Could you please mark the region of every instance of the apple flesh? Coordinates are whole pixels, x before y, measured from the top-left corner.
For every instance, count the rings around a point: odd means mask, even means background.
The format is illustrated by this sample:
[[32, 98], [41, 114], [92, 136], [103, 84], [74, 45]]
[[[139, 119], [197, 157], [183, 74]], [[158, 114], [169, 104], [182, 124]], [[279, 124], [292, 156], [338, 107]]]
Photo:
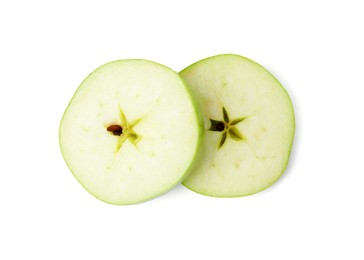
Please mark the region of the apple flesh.
[[289, 157], [294, 135], [295, 124], [293, 108], [289, 97], [286, 91], [271, 73], [258, 64], [246, 58], [237, 55], [227, 54], [208, 58], [191, 65], [179, 73], [192, 89], [199, 101], [202, 108], [205, 120], [205, 135], [201, 157], [191, 174], [183, 183], [188, 188], [200, 194], [217, 197], [236, 197], [248, 195], [258, 192], [272, 185], [282, 174], [286, 167]]
[[63, 156], [70, 170], [83, 187], [90, 193], [104, 202], [118, 205], [139, 203], [155, 197], [166, 192], [182, 181], [190, 171], [198, 154], [203, 131], [203, 117], [190, 92], [178, 74], [166, 67], [150, 61], [142, 60], [124, 60], [108, 63], [98, 68], [83, 81], [70, 102], [63, 116], [59, 131], [59, 141]]

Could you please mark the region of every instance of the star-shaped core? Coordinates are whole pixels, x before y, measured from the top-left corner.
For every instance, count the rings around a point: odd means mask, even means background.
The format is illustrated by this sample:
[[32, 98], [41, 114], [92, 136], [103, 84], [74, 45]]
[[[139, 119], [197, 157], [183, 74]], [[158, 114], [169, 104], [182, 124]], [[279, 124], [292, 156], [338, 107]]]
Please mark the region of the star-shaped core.
[[120, 123], [118, 124], [110, 124], [106, 126], [106, 130], [111, 134], [118, 137], [118, 142], [116, 150], [117, 153], [119, 151], [123, 143], [128, 139], [132, 144], [136, 146], [138, 142], [139, 142], [141, 138], [133, 129], [134, 126], [138, 124], [141, 120], [142, 119], [138, 119], [130, 123], [127, 120], [121, 108], [119, 106], [119, 119]]
[[225, 108], [223, 106], [222, 110], [223, 114], [223, 120], [221, 121], [210, 119], [211, 123], [211, 127], [207, 130], [211, 131], [215, 131], [223, 133], [222, 134], [219, 144], [218, 148], [220, 149], [225, 142], [227, 137], [228, 136], [237, 141], [241, 141], [246, 139], [244, 135], [240, 133], [240, 131], [234, 126], [241, 122], [245, 120], [248, 117], [243, 117], [232, 120], [230, 120], [227, 112]]

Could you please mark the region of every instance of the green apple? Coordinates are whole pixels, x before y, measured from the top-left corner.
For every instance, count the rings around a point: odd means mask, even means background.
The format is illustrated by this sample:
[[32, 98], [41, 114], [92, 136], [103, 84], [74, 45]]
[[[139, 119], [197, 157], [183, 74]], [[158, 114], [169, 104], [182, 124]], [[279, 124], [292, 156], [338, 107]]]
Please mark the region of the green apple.
[[228, 54], [211, 57], [197, 62], [180, 72], [180, 74], [191, 88], [197, 97], [202, 108], [205, 120], [205, 135], [201, 157], [193, 171], [183, 183], [186, 187], [200, 194], [217, 197], [237, 197], [253, 194], [270, 186], [281, 176], [285, 169], [289, 158], [294, 135], [295, 124], [293, 108], [288, 94], [275, 77], [260, 65], [246, 58], [237, 55]]
[[63, 156], [70, 170], [82, 186], [90, 193], [102, 201], [112, 204], [122, 205], [139, 203], [155, 197], [166, 192], [182, 181], [190, 171], [198, 153], [203, 132], [203, 116], [186, 85], [177, 73], [166, 67], [150, 61], [142, 60], [122, 60], [108, 63], [98, 68], [85, 79], [77, 90], [64, 113], [59, 130], [59, 141]]

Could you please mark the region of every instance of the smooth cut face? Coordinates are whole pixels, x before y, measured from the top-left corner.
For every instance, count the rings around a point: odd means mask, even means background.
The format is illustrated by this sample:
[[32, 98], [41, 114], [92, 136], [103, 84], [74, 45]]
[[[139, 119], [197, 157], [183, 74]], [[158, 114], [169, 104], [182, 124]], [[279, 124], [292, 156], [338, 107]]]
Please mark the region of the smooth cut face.
[[154, 62], [142, 60], [125, 60], [112, 62], [102, 66], [89, 75], [81, 84], [67, 108], [62, 119], [59, 132], [59, 139], [63, 157], [73, 174], [86, 190], [101, 200], [113, 204], [134, 204], [153, 198], [167, 191], [182, 181], [189, 172], [198, 153], [203, 132], [203, 120], [202, 115], [185, 85], [176, 72]]
[[236, 55], [225, 54], [205, 59], [185, 68], [180, 74], [192, 89], [199, 101], [204, 114], [205, 126], [205, 136], [201, 158], [191, 174], [183, 183], [186, 187], [201, 194], [218, 197], [235, 197], [253, 194], [270, 186], [281, 176], [286, 167], [289, 157], [293, 139], [295, 126], [293, 108], [288, 94], [276, 79], [260, 65], [246, 58]]

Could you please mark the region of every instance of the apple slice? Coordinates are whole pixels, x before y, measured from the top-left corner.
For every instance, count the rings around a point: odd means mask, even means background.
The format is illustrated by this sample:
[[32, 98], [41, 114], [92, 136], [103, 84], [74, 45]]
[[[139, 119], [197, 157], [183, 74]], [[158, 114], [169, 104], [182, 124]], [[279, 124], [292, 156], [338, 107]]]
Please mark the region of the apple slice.
[[63, 116], [59, 131], [59, 141], [63, 156], [70, 170], [83, 187], [91, 194], [103, 201], [112, 204], [135, 204], [155, 197], [169, 190], [182, 181], [190, 171], [198, 153], [203, 132], [203, 117], [188, 89], [177, 73], [166, 67], [150, 61], [142, 60], [123, 60], [108, 63], [98, 68], [83, 81], [70, 102]]
[[217, 197], [237, 197], [253, 194], [270, 186], [281, 176], [287, 165], [293, 140], [295, 125], [293, 108], [288, 94], [277, 80], [264, 68], [251, 60], [237, 55], [227, 54], [207, 58], [192, 65], [183, 70], [180, 74], [192, 89], [199, 101], [205, 117], [205, 136], [201, 158], [190, 175], [183, 183], [188, 188], [200, 194]]

